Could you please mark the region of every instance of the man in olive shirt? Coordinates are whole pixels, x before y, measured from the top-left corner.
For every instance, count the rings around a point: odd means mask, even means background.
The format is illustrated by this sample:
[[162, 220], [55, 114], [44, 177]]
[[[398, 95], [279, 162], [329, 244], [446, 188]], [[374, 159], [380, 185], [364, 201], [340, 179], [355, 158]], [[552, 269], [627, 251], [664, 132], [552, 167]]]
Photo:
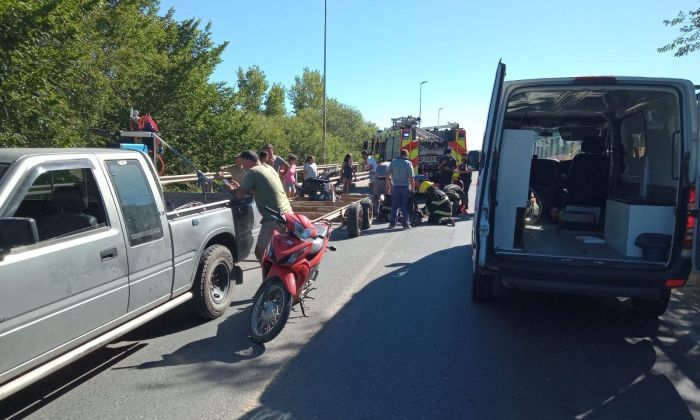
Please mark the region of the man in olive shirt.
[[246, 171], [240, 184], [234, 181], [226, 186], [238, 199], [252, 193], [258, 210], [263, 217], [255, 249], [255, 254], [258, 260], [262, 262], [263, 255], [270, 242], [277, 224], [264, 207], [268, 207], [285, 212], [292, 212], [291, 206], [285, 193], [280, 178], [274, 169], [269, 166], [261, 164], [258, 155], [253, 151], [244, 151], [239, 156], [237, 160]]

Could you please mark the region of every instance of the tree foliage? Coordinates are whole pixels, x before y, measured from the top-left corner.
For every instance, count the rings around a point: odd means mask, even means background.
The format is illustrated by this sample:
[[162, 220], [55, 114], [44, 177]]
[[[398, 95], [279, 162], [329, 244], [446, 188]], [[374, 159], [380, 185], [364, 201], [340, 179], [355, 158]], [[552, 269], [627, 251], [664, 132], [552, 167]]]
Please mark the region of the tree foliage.
[[[165, 140], [206, 170], [231, 161], [243, 149], [257, 149], [272, 142], [280, 153], [320, 154], [322, 131], [321, 108], [323, 92], [320, 72], [306, 68], [288, 93], [295, 115], [287, 115], [285, 105], [285, 87], [279, 83], [269, 84], [263, 70], [256, 66], [238, 70], [236, 88], [223, 83], [211, 83], [210, 78], [227, 44], [216, 45], [211, 38], [211, 27], [196, 19], [176, 20], [172, 9], [161, 14], [159, 0], [36, 0], [29, 2], [0, 2], [0, 147], [70, 147], [103, 146], [109, 141], [92, 133], [94, 129], [129, 130], [129, 112], [132, 107], [155, 118]], [[364, 121], [359, 111], [330, 99], [328, 111], [329, 161], [339, 161], [345, 152], [359, 150], [359, 145], [374, 133], [374, 126]], [[191, 171], [166, 153], [168, 172]]]
[[285, 90], [284, 86], [279, 83], [273, 83], [266, 97], [265, 104], [265, 108], [264, 113], [268, 116], [282, 116], [286, 115], [285, 96]]
[[254, 65], [250, 67], [245, 72], [239, 66], [237, 73], [240, 101], [243, 109], [250, 112], [260, 113], [264, 95], [269, 86], [265, 74], [259, 67]]
[[672, 19], [667, 19], [662, 22], [667, 26], [678, 26], [681, 34], [671, 42], [657, 49], [658, 52], [665, 52], [674, 51], [674, 56], [681, 57], [700, 49], [700, 8], [686, 12], [680, 11], [676, 17]]
[[323, 80], [319, 71], [315, 70], [310, 70], [308, 67], [303, 69], [303, 75], [295, 77], [295, 82], [289, 91], [289, 99], [292, 104], [293, 111], [295, 114], [306, 108], [321, 108], [323, 99]]

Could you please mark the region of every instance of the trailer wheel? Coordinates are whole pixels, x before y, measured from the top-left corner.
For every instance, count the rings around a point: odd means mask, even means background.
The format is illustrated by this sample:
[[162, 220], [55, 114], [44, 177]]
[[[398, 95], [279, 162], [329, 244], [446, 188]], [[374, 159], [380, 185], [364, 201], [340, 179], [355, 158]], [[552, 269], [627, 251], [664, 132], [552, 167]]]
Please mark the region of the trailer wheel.
[[216, 244], [206, 248], [199, 263], [197, 274], [193, 288], [194, 297], [192, 302], [193, 310], [197, 316], [206, 319], [214, 319], [224, 314], [230, 305], [235, 284], [231, 279], [234, 268], [234, 261], [230, 250], [225, 246]]
[[361, 233], [361, 229], [363, 221], [363, 213], [362, 209], [361, 204], [356, 202], [349, 205], [346, 211], [346, 224], [349, 235], [352, 238], [359, 236]]
[[362, 210], [362, 224], [361, 226], [362, 230], [367, 230], [372, 226], [373, 218], [373, 205], [371, 199], [363, 199], [360, 203]]

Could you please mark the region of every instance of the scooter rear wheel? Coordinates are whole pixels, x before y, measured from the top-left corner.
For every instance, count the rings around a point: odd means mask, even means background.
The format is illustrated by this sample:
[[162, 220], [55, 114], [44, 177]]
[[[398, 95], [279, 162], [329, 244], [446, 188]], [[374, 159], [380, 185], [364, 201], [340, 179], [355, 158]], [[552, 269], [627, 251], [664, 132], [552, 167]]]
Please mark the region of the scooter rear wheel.
[[251, 313], [250, 326], [250, 336], [253, 341], [259, 343], [265, 343], [275, 338], [285, 326], [290, 313], [292, 296], [278, 277], [265, 281], [255, 296]]

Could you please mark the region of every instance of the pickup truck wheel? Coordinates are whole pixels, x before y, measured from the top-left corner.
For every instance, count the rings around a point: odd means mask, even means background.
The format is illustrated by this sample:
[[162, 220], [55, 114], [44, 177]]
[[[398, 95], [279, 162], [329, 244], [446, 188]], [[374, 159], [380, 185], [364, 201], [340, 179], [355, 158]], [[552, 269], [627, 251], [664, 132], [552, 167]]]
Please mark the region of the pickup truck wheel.
[[206, 248], [200, 261], [198, 271], [193, 289], [194, 294], [193, 309], [197, 316], [207, 319], [214, 319], [224, 314], [228, 308], [233, 294], [235, 283], [231, 278], [234, 267], [234, 261], [229, 249], [222, 245], [213, 245]]
[[350, 204], [346, 211], [346, 223], [348, 232], [350, 237], [353, 238], [358, 236], [361, 234], [361, 230], [363, 218], [363, 212], [360, 203], [355, 202], [355, 203]]
[[472, 293], [472, 300], [476, 302], [486, 302], [492, 300], [494, 295], [493, 292], [493, 276], [485, 275], [478, 271], [473, 272]]
[[362, 227], [361, 225], [362, 230], [367, 230], [372, 226], [373, 218], [373, 202], [369, 199], [363, 199], [360, 203], [362, 210]]
[[664, 289], [660, 298], [655, 300], [637, 299], [631, 299], [633, 309], [639, 314], [645, 317], [657, 317], [664, 314], [669, 304], [671, 289]]

